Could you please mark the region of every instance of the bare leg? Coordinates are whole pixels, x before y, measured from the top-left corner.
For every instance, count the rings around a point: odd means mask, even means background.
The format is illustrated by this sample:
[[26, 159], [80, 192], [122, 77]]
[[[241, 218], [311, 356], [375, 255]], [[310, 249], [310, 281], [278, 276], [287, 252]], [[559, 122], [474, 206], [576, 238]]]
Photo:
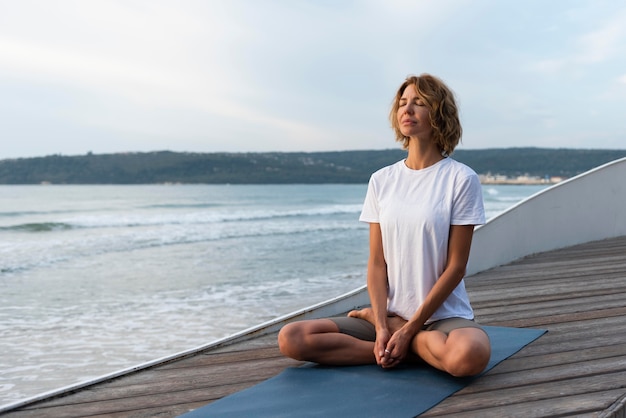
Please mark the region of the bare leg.
[[[455, 376], [469, 376], [477, 374], [483, 371], [489, 361], [491, 351], [489, 339], [485, 332], [477, 328], [460, 328], [452, 331], [447, 335], [440, 331], [420, 331], [413, 340], [411, 346], [413, 352], [419, 357], [434, 367], [447, 372]], [[374, 317], [371, 308], [351, 311], [348, 316], [364, 319], [374, 324]], [[388, 326], [392, 334], [408, 322], [398, 316], [388, 318]]]
[[340, 333], [338, 327], [333, 321], [326, 319], [293, 322], [286, 325], [279, 331], [278, 340], [280, 351], [285, 355], [297, 360], [314, 362], [327, 365], [350, 365], [375, 364], [376, 362], [373, 352], [374, 342], [365, 341]]
[[475, 375], [483, 371], [489, 361], [491, 350], [489, 338], [485, 332], [477, 328], [460, 328], [452, 330], [448, 335], [440, 331], [422, 331], [413, 339], [412, 348], [419, 356], [434, 367], [447, 372], [454, 376], [470, 376]]

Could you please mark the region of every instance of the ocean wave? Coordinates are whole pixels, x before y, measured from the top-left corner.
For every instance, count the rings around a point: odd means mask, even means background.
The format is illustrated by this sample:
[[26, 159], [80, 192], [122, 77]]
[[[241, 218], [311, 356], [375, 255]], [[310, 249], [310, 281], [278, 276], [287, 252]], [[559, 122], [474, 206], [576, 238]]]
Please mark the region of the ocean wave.
[[326, 216], [354, 213], [360, 213], [362, 205], [336, 205], [306, 209], [289, 209], [285, 210], [275, 209], [244, 211], [207, 211], [186, 213], [182, 214], [178, 213], [158, 214], [145, 216], [143, 215], [129, 216], [125, 218], [114, 217], [109, 215], [101, 217], [84, 217], [75, 219], [72, 223], [82, 227], [126, 227], [168, 225], [196, 225], [230, 222], [265, 221], [282, 218]]
[[0, 217], [10, 218], [24, 216], [41, 216], [67, 214], [82, 212], [79, 210], [69, 210], [62, 209], [64, 210], [58, 209], [60, 210], [36, 210], [14, 211], [0, 211]]
[[162, 247], [167, 247], [233, 239], [240, 239], [322, 233], [337, 233], [366, 228], [359, 222], [328, 221], [320, 222], [290, 222], [286, 223], [264, 221], [252, 227], [248, 224], [223, 224], [219, 227], [207, 227], [172, 225], [164, 225], [141, 230], [123, 229], [106, 233], [99, 232], [91, 233], [78, 233], [62, 238], [57, 237], [4, 245], [0, 251], [7, 256], [0, 257], [0, 275], [10, 275], [34, 269], [43, 268], [88, 257]]
[[247, 211], [230, 211], [226, 210], [216, 211], [203, 211], [183, 213], [174, 212], [166, 213], [155, 213], [151, 212], [120, 215], [112, 213], [97, 215], [85, 215], [68, 218], [55, 222], [27, 223], [0, 227], [0, 231], [43, 232], [89, 228], [127, 228], [172, 225], [198, 225], [233, 222], [265, 221], [283, 218], [327, 216], [355, 213], [360, 213], [362, 205], [336, 205], [305, 209], [290, 209], [284, 210], [274, 209]]
[[67, 223], [59, 222], [42, 222], [40, 223], [29, 223], [21, 224], [10, 226], [6, 226], [0, 227], [0, 231], [12, 231], [35, 232], [46, 232], [64, 230], [69, 230], [75, 227]]
[[178, 204], [173, 203], [171, 204], [155, 204], [142, 206], [142, 208], [147, 209], [176, 209], [199, 208], [211, 208], [223, 206], [224, 205], [213, 203], [200, 203], [192, 204], [188, 203]]

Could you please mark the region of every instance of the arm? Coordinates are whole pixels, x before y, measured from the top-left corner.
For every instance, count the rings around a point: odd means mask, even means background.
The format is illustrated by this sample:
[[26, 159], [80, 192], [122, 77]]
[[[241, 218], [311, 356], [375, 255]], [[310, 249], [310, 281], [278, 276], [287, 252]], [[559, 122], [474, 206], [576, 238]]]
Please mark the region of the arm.
[[383, 251], [382, 236], [380, 224], [376, 223], [370, 223], [370, 252], [368, 261], [367, 280], [367, 286], [373, 313], [374, 313], [376, 332], [377, 337], [374, 349], [374, 353], [377, 363], [381, 365], [381, 360], [384, 355], [384, 351], [391, 336], [388, 328], [387, 319], [387, 304], [388, 288], [387, 267]]
[[421, 329], [423, 325], [444, 302], [464, 277], [470, 250], [474, 227], [473, 225], [451, 225], [450, 230], [447, 262], [443, 272], [430, 291], [422, 304], [408, 322], [394, 334], [387, 347], [392, 353], [392, 357], [404, 357], [408, 351], [411, 341]]

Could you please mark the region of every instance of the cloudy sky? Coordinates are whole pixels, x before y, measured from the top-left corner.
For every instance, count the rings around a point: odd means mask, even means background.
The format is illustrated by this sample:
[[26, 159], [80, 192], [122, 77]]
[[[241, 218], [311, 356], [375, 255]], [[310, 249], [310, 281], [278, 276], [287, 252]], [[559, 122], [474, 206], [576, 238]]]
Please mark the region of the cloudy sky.
[[444, 79], [457, 94], [464, 128], [463, 149], [523, 146], [626, 149], [626, 2], [615, 0], [527, 0], [147, 0], [0, 0], [0, 159], [47, 155], [166, 150], [196, 152], [313, 151], [396, 148], [386, 115], [396, 89], [408, 74], [432, 73]]

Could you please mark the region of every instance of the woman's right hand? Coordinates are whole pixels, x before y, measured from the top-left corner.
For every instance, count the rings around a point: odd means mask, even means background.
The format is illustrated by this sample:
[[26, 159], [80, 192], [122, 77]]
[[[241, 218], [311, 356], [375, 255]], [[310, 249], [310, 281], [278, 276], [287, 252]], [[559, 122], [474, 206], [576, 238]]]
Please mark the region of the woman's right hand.
[[390, 354], [387, 350], [387, 345], [391, 337], [389, 330], [385, 328], [376, 331], [376, 339], [374, 347], [374, 353], [376, 360], [377, 364], [383, 367], [386, 367], [390, 361]]

